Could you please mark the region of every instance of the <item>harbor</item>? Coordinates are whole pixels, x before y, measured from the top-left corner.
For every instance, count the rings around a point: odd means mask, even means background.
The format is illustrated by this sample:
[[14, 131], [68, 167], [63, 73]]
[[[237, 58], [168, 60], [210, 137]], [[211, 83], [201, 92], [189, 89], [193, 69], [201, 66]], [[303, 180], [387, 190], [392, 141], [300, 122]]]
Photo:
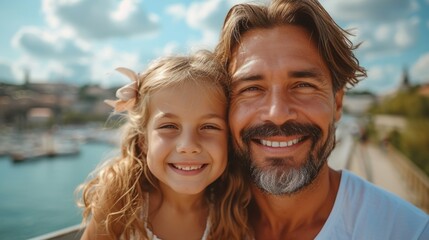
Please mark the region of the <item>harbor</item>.
[[3, 130], [1, 135], [0, 156], [5, 156], [10, 158], [13, 162], [18, 163], [46, 158], [65, 157], [74, 157], [80, 154], [80, 145], [89, 142], [95, 142], [113, 145], [119, 144], [117, 135], [118, 131], [117, 129], [111, 129], [109, 130], [98, 127], [64, 127], [62, 128], [22, 132], [10, 130]]
[[[117, 139], [115, 135], [117, 131], [100, 129], [92, 128], [59, 129], [55, 136], [74, 140], [78, 145], [79, 153], [71, 155], [42, 156], [35, 158], [28, 158], [18, 163], [13, 160], [9, 154], [4, 152], [0, 157], [0, 239], [16, 240], [32, 238], [72, 226], [80, 224], [81, 220], [81, 211], [76, 204], [77, 197], [75, 193], [76, 187], [85, 181], [90, 173], [101, 163], [110, 156], [116, 153], [116, 145], [111, 143], [111, 139]], [[8, 149], [12, 149], [16, 147], [24, 148], [23, 144], [18, 141], [23, 140], [22, 133], [20, 137], [16, 136], [13, 141], [9, 141]], [[34, 133], [25, 133], [26, 136], [38, 136]], [[4, 138], [2, 134], [1, 145], [5, 145]], [[91, 139], [84, 137], [92, 135]]]

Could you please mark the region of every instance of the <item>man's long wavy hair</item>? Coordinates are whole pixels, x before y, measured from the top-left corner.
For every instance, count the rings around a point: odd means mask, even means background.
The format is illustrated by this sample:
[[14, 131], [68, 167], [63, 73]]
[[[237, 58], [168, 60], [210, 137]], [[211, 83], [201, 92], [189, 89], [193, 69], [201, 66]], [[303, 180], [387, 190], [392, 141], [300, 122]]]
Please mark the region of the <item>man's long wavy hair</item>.
[[[84, 222], [93, 217], [98, 226], [108, 235], [115, 239], [119, 237], [129, 239], [133, 236], [137, 236], [142, 239], [147, 239], [142, 213], [148, 192], [159, 191], [159, 183], [157, 179], [148, 168], [146, 160], [147, 133], [146, 131], [150, 113], [148, 108], [151, 94], [156, 91], [164, 88], [192, 82], [206, 89], [222, 100], [227, 107], [228, 97], [228, 89], [225, 81], [228, 77], [226, 71], [220, 63], [216, 61], [213, 54], [207, 51], [200, 51], [190, 56], [174, 56], [161, 58], [153, 62], [144, 73], [139, 74], [138, 84], [138, 92], [135, 106], [125, 116], [127, 121], [123, 139], [121, 144], [120, 155], [101, 166], [94, 172], [94, 176], [79, 188], [82, 194], [80, 204], [84, 209], [83, 214]], [[210, 239], [247, 239], [249, 233], [246, 208], [250, 200], [250, 193], [242, 175], [240, 165], [229, 157], [226, 169], [222, 176], [205, 189], [205, 197], [212, 207], [209, 218], [211, 223]]]
[[243, 36], [247, 32], [256, 29], [268, 29], [280, 26], [289, 25], [301, 26], [309, 32], [321, 55], [327, 65], [332, 77], [333, 89], [334, 93], [346, 87], [351, 87], [358, 83], [362, 78], [366, 77], [366, 70], [360, 66], [358, 61], [353, 52], [360, 44], [354, 45], [348, 38], [351, 34], [347, 31], [339, 27], [317, 0], [272, 0], [268, 6], [252, 4], [238, 4], [231, 8], [226, 17], [221, 34], [220, 39], [215, 51], [216, 54], [224, 66], [229, 70], [231, 62]]

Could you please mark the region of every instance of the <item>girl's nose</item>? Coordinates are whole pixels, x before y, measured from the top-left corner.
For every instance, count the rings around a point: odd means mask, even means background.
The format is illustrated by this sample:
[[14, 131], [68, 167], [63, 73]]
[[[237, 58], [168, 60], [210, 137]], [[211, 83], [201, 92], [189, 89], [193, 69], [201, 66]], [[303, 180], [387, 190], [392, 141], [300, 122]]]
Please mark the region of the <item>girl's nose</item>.
[[196, 133], [184, 132], [180, 135], [182, 135], [178, 140], [177, 147], [176, 145], [176, 150], [178, 153], [189, 154], [196, 154], [201, 152], [201, 147]]

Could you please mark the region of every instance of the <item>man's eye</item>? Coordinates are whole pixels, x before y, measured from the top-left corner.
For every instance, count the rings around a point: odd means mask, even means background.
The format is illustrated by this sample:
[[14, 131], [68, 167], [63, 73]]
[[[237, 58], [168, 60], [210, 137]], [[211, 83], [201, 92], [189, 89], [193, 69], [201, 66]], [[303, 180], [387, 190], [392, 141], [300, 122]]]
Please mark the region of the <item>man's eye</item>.
[[314, 85], [309, 83], [303, 82], [302, 83], [298, 83], [296, 86], [296, 87], [301, 88], [310, 87], [314, 88]]
[[238, 93], [248, 93], [253, 92], [260, 91], [260, 88], [255, 86], [251, 86], [249, 87], [245, 87], [238, 90]]
[[250, 87], [243, 89], [243, 91], [255, 91], [259, 90], [259, 88], [254, 86]]

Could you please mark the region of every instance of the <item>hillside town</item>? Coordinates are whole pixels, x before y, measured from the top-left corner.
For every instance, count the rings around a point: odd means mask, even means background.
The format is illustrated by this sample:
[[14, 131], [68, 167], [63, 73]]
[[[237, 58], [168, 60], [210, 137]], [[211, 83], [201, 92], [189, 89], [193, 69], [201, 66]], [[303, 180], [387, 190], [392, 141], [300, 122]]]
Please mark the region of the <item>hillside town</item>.
[[0, 82], [0, 126], [7, 126], [19, 128], [46, 127], [54, 125], [81, 123], [89, 121], [103, 121], [111, 110], [102, 100], [114, 98], [115, 90], [102, 88], [96, 85], [77, 86], [63, 83], [35, 83], [31, 82], [27, 73], [24, 83], [20, 85], [6, 84]]
[[115, 95], [115, 89], [107, 89], [94, 85], [78, 86], [61, 83], [32, 83], [27, 75], [23, 84], [19, 85], [0, 83], [0, 155], [9, 155], [11, 159], [16, 162], [43, 157], [54, 157], [60, 155], [75, 155], [79, 153], [79, 143], [86, 141], [109, 141], [105, 134], [112, 134], [113, 129], [104, 131], [100, 129], [106, 129], [106, 122], [112, 109], [102, 101], [106, 99], [113, 99]]

